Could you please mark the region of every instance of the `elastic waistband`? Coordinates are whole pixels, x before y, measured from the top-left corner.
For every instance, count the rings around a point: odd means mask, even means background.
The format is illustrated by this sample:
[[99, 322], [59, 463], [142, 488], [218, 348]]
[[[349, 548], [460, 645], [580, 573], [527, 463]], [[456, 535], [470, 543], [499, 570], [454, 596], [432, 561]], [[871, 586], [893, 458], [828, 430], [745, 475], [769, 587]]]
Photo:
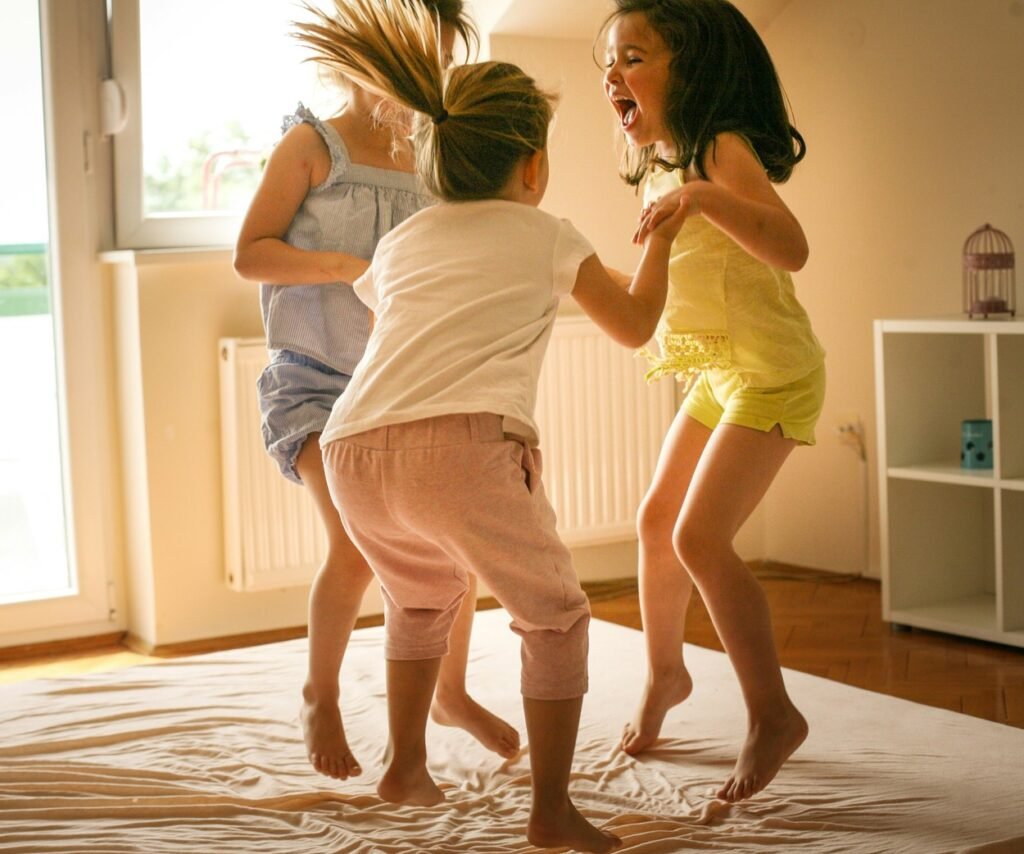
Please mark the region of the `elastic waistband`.
[[502, 416], [490, 413], [471, 413], [467, 414], [450, 414], [380, 427], [345, 437], [339, 440], [360, 447], [381, 450], [408, 449], [500, 441], [505, 438]]

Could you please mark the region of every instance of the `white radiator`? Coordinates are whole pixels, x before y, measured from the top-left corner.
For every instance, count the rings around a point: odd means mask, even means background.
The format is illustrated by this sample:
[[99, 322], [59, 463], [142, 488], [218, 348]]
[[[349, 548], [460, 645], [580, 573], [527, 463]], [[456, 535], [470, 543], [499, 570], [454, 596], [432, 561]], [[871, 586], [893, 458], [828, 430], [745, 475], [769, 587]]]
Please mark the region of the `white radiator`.
[[614, 343], [585, 316], [561, 317], [555, 325], [540, 382], [536, 412], [544, 461], [543, 484], [556, 512], [561, 536], [569, 545], [586, 545], [632, 539], [635, 535], [636, 511], [652, 476], [662, 440], [676, 413], [675, 382], [665, 380], [649, 386], [644, 379], [646, 362], [635, 357], [633, 351]]
[[[556, 321], [541, 378], [536, 415], [542, 441], [545, 488], [558, 516], [560, 533], [569, 545], [587, 545], [633, 539], [637, 507], [652, 476], [661, 442], [676, 411], [674, 383], [665, 380], [649, 387], [643, 379], [645, 364], [629, 350], [614, 343], [584, 316], [567, 316]], [[235, 590], [259, 590], [310, 583], [323, 558], [327, 544], [313, 503], [304, 489], [284, 479], [265, 452], [261, 438], [255, 382], [268, 361], [263, 339], [221, 339], [221, 420], [223, 471], [225, 560], [228, 584]]]
[[221, 431], [225, 562], [227, 583], [233, 590], [252, 591], [309, 584], [326, 555], [326, 537], [312, 498], [306, 489], [285, 479], [266, 452], [262, 441], [256, 383], [268, 360], [263, 338], [226, 338], [220, 340]]

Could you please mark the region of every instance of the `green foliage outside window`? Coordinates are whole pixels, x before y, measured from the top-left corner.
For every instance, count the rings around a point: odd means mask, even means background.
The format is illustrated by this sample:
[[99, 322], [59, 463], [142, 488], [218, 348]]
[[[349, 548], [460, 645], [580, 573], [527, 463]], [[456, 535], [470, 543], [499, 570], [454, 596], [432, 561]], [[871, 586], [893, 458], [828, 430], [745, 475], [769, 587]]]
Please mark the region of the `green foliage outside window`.
[[181, 157], [161, 156], [154, 168], [148, 167], [144, 178], [146, 210], [156, 213], [187, 213], [207, 211], [240, 211], [245, 209], [259, 180], [262, 153], [254, 146], [249, 135], [238, 121], [227, 123], [214, 141], [210, 131], [189, 140], [187, 156]]
[[[190, 213], [214, 210], [219, 211], [244, 210], [256, 188], [265, 160], [265, 154], [256, 148], [238, 121], [228, 125], [215, 144], [209, 132], [190, 140], [186, 158], [161, 157], [155, 172], [147, 172], [145, 179], [146, 202], [148, 210], [164, 213]], [[45, 244], [0, 245], [0, 317], [45, 314], [50, 312], [50, 297], [47, 248]]]
[[4, 247], [0, 245], [0, 289], [47, 287], [48, 281], [46, 263], [45, 247], [30, 253], [5, 254]]
[[0, 245], [0, 317], [25, 315], [46, 314], [50, 311], [46, 246]]

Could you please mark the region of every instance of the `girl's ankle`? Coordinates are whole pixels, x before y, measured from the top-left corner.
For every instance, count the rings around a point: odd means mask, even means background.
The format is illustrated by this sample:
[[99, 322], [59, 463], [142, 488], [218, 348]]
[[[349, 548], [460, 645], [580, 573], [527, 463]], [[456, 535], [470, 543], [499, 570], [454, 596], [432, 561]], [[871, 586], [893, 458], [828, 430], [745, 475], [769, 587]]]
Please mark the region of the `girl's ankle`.
[[340, 691], [338, 687], [328, 688], [308, 682], [303, 685], [302, 692], [303, 701], [308, 705], [337, 705], [340, 697]]

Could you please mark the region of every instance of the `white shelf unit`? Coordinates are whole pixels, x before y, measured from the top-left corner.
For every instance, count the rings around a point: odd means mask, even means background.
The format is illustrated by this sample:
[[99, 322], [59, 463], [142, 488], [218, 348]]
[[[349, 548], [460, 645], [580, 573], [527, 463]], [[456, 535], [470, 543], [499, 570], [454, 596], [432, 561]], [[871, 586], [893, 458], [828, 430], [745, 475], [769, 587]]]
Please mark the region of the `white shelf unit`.
[[[876, 320], [874, 324], [883, 618], [893, 624], [950, 633], [1024, 648], [1024, 319], [973, 320], [957, 319]], [[991, 470], [965, 469], [960, 466], [961, 421], [982, 418], [993, 420], [994, 460]]]

